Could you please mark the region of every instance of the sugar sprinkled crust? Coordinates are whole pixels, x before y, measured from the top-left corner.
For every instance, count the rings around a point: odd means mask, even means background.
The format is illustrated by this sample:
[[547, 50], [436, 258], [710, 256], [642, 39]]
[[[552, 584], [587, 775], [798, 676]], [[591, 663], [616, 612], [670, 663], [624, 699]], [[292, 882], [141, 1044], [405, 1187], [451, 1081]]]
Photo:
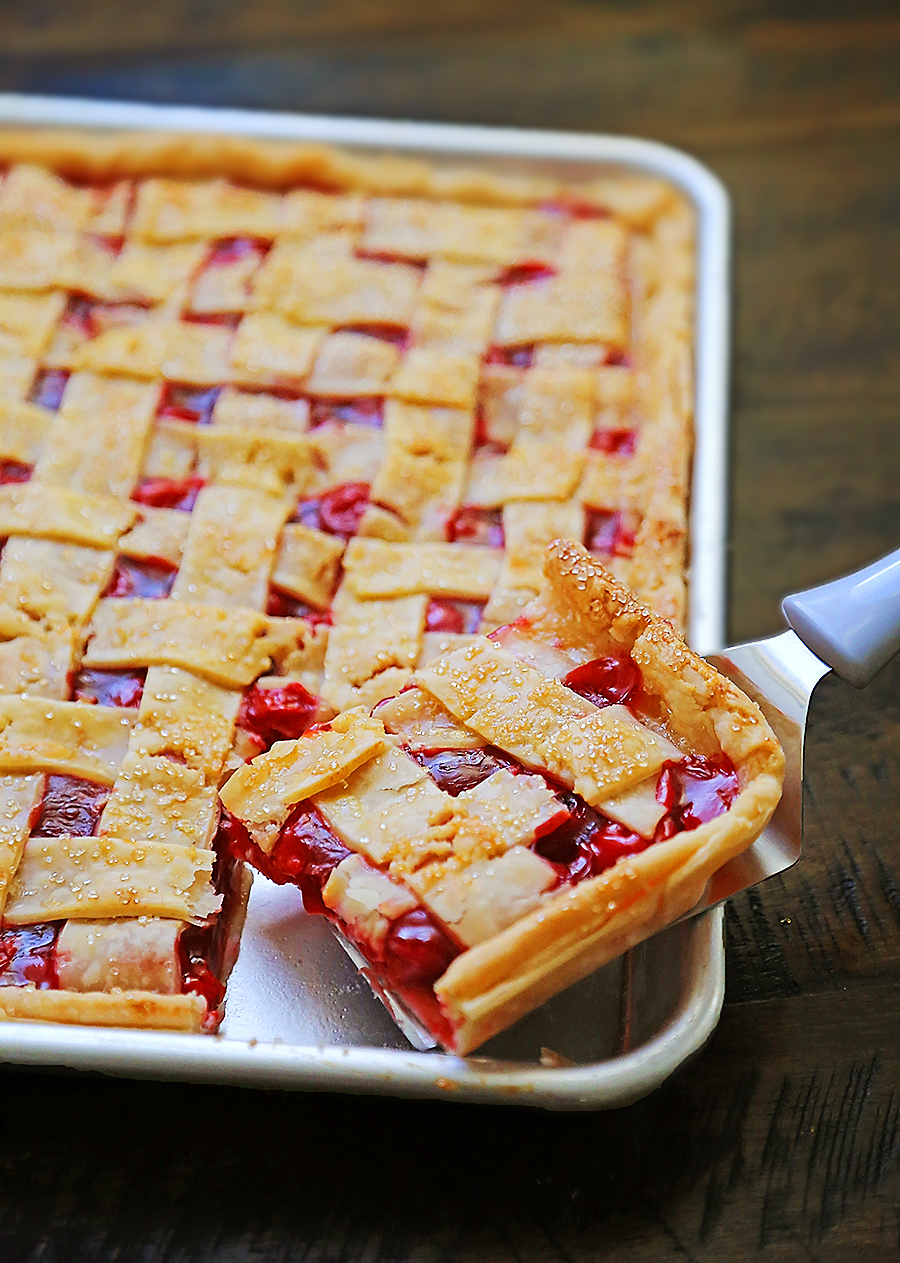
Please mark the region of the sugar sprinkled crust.
[[711, 876], [727, 861], [748, 847], [764, 828], [780, 798], [784, 764], [783, 752], [756, 704], [687, 647], [668, 622], [652, 614], [581, 549], [565, 541], [555, 541], [548, 550], [546, 589], [525, 618], [533, 638], [587, 647], [592, 657], [609, 650], [629, 651], [641, 669], [647, 691], [660, 701], [655, 716], [674, 738], [700, 754], [721, 750], [732, 759], [741, 790], [726, 814], [617, 863], [605, 873], [558, 894], [544, 906], [494, 938], [459, 956], [436, 985], [436, 993], [456, 1023], [456, 1050], [468, 1052], [566, 986], [675, 921], [698, 902]]
[[[327, 739], [334, 782], [319, 793], [314, 782], [289, 796], [291, 806], [307, 800], [354, 859], [341, 862], [323, 891], [324, 904], [353, 932], [381, 950], [390, 933], [390, 916], [407, 911], [410, 891], [462, 948], [433, 986], [447, 1028], [439, 1038], [460, 1054], [471, 1051], [544, 1000], [691, 910], [713, 874], [757, 837], [778, 804], [785, 760], [759, 708], [686, 646], [670, 624], [639, 602], [579, 545], [557, 539], [547, 547], [545, 588], [514, 624], [489, 639], [474, 637], [417, 671], [410, 689], [375, 709], [379, 741], [363, 750], [355, 735], [366, 714], [361, 708], [338, 717], [328, 732], [281, 746], [271, 772], [263, 755], [222, 792], [230, 811], [256, 836], [259, 800], [278, 797], [284, 775], [300, 786]], [[575, 787], [583, 801], [642, 834], [645, 848], [627, 852], [598, 875], [563, 884], [536, 842], [571, 812], [552, 787]], [[711, 818], [659, 836], [661, 769], [698, 759], [720, 760], [734, 785]], [[446, 793], [415, 756], [432, 741], [439, 751], [497, 749], [540, 777], [498, 769], [462, 792]], [[575, 691], [580, 667], [625, 661], [641, 684], [632, 707], [596, 702]], [[288, 810], [275, 801], [268, 814], [283, 821]]]
[[[212, 136], [31, 130], [0, 129], [0, 481], [27, 484], [0, 488], [6, 545], [0, 570], [0, 689], [6, 707], [0, 905], [43, 842], [34, 834], [49, 774], [92, 778], [110, 789], [95, 831], [128, 851], [129, 892], [119, 914], [130, 925], [134, 908], [158, 908], [139, 880], [141, 846], [205, 851], [185, 920], [217, 903], [208, 881], [220, 783], [258, 748], [239, 720], [242, 694], [253, 681], [271, 698], [305, 686], [320, 695], [316, 717], [392, 695], [433, 659], [516, 616], [538, 591], [539, 552], [555, 533], [591, 541], [661, 615], [683, 619], [686, 475], [690, 447], [693, 212], [675, 188], [650, 176], [619, 174], [571, 187], [554, 180], [444, 167], [390, 155], [363, 157], [320, 146]], [[203, 1004], [112, 1003], [75, 993], [1, 988], [7, 1015], [147, 1025], [196, 1025]], [[104, 757], [76, 758], [85, 701], [70, 701], [73, 680], [113, 671], [143, 682], [143, 700]], [[104, 705], [83, 728], [91, 740]]]

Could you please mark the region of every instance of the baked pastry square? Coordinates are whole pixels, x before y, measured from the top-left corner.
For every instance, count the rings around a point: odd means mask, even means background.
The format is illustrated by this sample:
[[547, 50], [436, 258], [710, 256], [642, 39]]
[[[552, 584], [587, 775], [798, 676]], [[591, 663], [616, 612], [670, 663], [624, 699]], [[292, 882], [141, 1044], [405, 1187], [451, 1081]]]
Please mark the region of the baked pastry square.
[[233, 850], [274, 880], [299, 885], [307, 910], [327, 915], [365, 957], [378, 986], [422, 1023], [445, 1048], [466, 1054], [565, 987], [690, 911], [717, 870], [756, 839], [780, 800], [783, 752], [758, 707], [684, 644], [669, 622], [656, 616], [576, 543], [556, 540], [547, 547], [544, 589], [515, 622], [452, 648], [416, 671], [406, 689], [372, 708], [356, 707], [261, 755], [236, 772], [221, 791]]

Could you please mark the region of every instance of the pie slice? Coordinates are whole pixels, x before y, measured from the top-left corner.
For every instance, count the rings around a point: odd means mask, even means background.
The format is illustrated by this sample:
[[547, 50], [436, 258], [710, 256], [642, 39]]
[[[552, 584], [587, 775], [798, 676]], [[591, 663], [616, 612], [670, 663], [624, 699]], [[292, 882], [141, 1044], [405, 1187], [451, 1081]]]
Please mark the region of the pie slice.
[[368, 709], [361, 705], [240, 767], [220, 791], [233, 852], [275, 881], [299, 886], [308, 911], [326, 915], [359, 950], [378, 985], [450, 1051], [466, 1054], [562, 989], [691, 910], [717, 868], [753, 843], [781, 797], [783, 752], [757, 706], [685, 645], [669, 623], [650, 611], [578, 544], [556, 539], [546, 549], [546, 585], [518, 619], [486, 636], [474, 636], [419, 668], [404, 691]]

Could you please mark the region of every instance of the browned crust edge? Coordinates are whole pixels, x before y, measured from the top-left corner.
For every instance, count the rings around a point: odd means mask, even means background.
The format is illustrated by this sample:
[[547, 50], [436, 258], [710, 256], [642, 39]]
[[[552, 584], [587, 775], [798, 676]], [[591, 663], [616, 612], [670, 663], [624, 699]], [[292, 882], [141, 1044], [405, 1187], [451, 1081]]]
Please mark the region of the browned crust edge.
[[388, 195], [442, 198], [507, 206], [532, 205], [570, 193], [576, 187], [579, 198], [615, 215], [636, 228], [646, 228], [674, 204], [687, 201], [675, 187], [659, 177], [627, 174], [596, 178], [575, 184], [546, 177], [508, 175], [475, 168], [433, 166], [421, 160], [394, 155], [362, 155], [323, 144], [290, 142], [205, 133], [113, 130], [51, 129], [36, 127], [0, 128], [0, 161], [40, 163], [73, 180], [109, 180], [155, 176], [191, 179], [225, 177], [267, 188], [280, 189], [307, 182], [329, 191], [363, 191]]
[[603, 648], [613, 644], [654, 656], [659, 681], [677, 689], [672, 709], [652, 717], [675, 736], [692, 737], [707, 754], [722, 748], [736, 765], [741, 789], [727, 814], [618, 863], [601, 876], [560, 892], [540, 909], [455, 960], [434, 988], [455, 1029], [454, 1051], [465, 1055], [561, 990], [678, 919], [699, 901], [710, 877], [727, 861], [747, 848], [766, 825], [780, 798], [784, 764], [782, 750], [758, 707], [683, 644], [671, 626], [639, 603], [579, 546], [565, 540], [551, 543], [545, 568], [549, 585], [525, 615], [535, 635]]
[[163, 995], [144, 991], [100, 992], [77, 992], [61, 990], [38, 990], [22, 987], [0, 987], [0, 1019], [32, 1020], [65, 1024], [151, 1029], [195, 1033], [200, 1031], [207, 1012], [206, 1002], [197, 994]]

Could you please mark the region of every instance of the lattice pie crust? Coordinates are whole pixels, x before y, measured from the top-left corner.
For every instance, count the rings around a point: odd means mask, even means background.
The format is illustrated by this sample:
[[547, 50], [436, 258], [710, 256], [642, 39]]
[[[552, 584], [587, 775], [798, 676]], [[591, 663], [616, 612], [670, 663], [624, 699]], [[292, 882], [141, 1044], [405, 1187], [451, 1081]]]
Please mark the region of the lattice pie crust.
[[[324, 909], [360, 946], [387, 990], [397, 981], [400, 996], [446, 1046], [465, 1054], [561, 989], [691, 910], [720, 866], [750, 845], [768, 821], [780, 797], [784, 755], [758, 707], [686, 646], [671, 626], [640, 604], [578, 545], [558, 540], [548, 549], [546, 588], [515, 624], [453, 650], [418, 671], [407, 690], [368, 713], [360, 706], [292, 743], [284, 741], [236, 772], [219, 795], [252, 841], [247, 853], [283, 881], [292, 844], [314, 836], [304, 804], [343, 846], [320, 893]], [[423, 924], [447, 935], [450, 963], [439, 976], [398, 974], [404, 922], [416, 909]]]
[[[542, 550], [556, 536], [582, 542], [661, 616], [682, 623], [692, 396], [693, 211], [673, 187], [647, 176], [619, 174], [578, 184], [439, 168], [400, 158], [363, 159], [325, 148], [211, 137], [0, 131], [0, 679], [0, 1016], [197, 1030], [212, 1025], [239, 932], [247, 882], [219, 827], [218, 787], [236, 768], [300, 722], [307, 690], [315, 696], [306, 719], [373, 706], [437, 669], [428, 663], [517, 618], [539, 590]], [[448, 973], [447, 1005], [470, 1005], [462, 963]]]

